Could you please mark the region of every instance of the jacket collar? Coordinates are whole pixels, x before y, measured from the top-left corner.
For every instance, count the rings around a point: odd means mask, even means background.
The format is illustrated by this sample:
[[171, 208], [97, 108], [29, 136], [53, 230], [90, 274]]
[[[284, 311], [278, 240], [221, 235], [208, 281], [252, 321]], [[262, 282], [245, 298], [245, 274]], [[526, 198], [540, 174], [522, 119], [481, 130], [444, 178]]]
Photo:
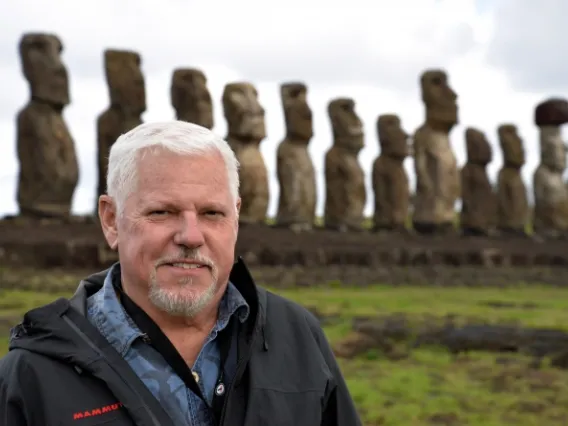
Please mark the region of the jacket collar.
[[[240, 256], [239, 256], [233, 266], [229, 279], [235, 286], [243, 296], [250, 308], [248, 321], [263, 329], [266, 321], [266, 296], [265, 291], [260, 289], [255, 283], [249, 270]], [[104, 284], [105, 279], [110, 269], [111, 268], [92, 274], [81, 281], [76, 291], [69, 301], [70, 306], [80, 313], [81, 315], [86, 316], [87, 306], [87, 298], [98, 291]]]

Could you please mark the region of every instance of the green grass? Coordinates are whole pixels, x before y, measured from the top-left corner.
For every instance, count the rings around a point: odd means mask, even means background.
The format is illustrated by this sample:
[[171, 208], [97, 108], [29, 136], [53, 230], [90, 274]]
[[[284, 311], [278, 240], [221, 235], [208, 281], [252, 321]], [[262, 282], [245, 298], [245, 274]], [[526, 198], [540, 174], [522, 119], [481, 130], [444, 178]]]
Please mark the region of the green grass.
[[[321, 313], [332, 314], [339, 314], [345, 317], [350, 317], [402, 313], [413, 317], [457, 315], [489, 322], [508, 322], [517, 321], [527, 326], [568, 328], [568, 290], [543, 286], [518, 286], [499, 289], [493, 288], [473, 289], [469, 288], [395, 287], [377, 285], [372, 287], [360, 288], [336, 288], [330, 287], [293, 289], [289, 290], [273, 290], [282, 295], [306, 306], [315, 306]], [[494, 308], [495, 303], [506, 307]]]
[[367, 425], [428, 425], [432, 424], [471, 425], [532, 425], [536, 424], [563, 425], [568, 421], [566, 373], [549, 370], [528, 370], [521, 361], [504, 366], [496, 365], [494, 357], [484, 354], [478, 354], [456, 361], [452, 360], [446, 352], [430, 351], [416, 351], [409, 359], [394, 362], [378, 359], [341, 360], [341, 365], [353, 397]]
[[[472, 426], [515, 425], [524, 426], [545, 424], [552, 426], [568, 424], [568, 372], [547, 367], [537, 370], [528, 368], [526, 359], [519, 355], [501, 359], [493, 354], [475, 353], [454, 358], [442, 349], [430, 348], [413, 351], [408, 358], [393, 361], [375, 350], [353, 359], [338, 359], [354, 399], [367, 426], [389, 425], [394, 426], [468, 425]], [[273, 290], [284, 296], [322, 313], [339, 315], [339, 321], [323, 327], [333, 346], [350, 334], [350, 319], [361, 316], [403, 313], [418, 321], [423, 317], [452, 315], [491, 322], [518, 322], [528, 326], [568, 328], [568, 290], [542, 286], [519, 286], [505, 289], [392, 287], [379, 285], [366, 288], [343, 288], [336, 284], [318, 288]], [[26, 282], [38, 278], [32, 288], [40, 288], [47, 283], [66, 283], [52, 288], [52, 293], [32, 291], [11, 290], [0, 292], [0, 335], [6, 335], [7, 329], [2, 329], [2, 318], [14, 321], [30, 308], [48, 302], [61, 295], [67, 295], [78, 278], [76, 274], [63, 272], [47, 274], [34, 272], [25, 276]], [[0, 355], [7, 351], [7, 337], [0, 338]], [[3, 271], [4, 275], [16, 280], [18, 273]]]

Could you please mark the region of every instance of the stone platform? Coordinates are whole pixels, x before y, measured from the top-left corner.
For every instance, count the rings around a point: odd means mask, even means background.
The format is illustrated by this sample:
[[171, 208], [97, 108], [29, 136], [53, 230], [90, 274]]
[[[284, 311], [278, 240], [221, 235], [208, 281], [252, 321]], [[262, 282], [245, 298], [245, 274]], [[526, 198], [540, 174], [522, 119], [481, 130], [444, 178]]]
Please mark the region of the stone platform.
[[[415, 281], [430, 276], [431, 281], [438, 282], [442, 269], [445, 282], [461, 277], [466, 282], [476, 276], [475, 282], [491, 281], [495, 276], [502, 280], [553, 282], [559, 285], [568, 281], [568, 241], [538, 241], [528, 238], [466, 238], [456, 235], [438, 237], [360, 232], [341, 233], [322, 229], [301, 233], [268, 226], [241, 226], [236, 252], [243, 257], [250, 267], [262, 273], [270, 282], [288, 277], [287, 281], [299, 282], [318, 280], [347, 280], [358, 281], [357, 276], [368, 282], [398, 282]], [[15, 267], [91, 269], [102, 269], [117, 260], [116, 253], [108, 249], [98, 224], [84, 220], [66, 224], [21, 222], [17, 220], [2, 220], [0, 224], [0, 265]]]

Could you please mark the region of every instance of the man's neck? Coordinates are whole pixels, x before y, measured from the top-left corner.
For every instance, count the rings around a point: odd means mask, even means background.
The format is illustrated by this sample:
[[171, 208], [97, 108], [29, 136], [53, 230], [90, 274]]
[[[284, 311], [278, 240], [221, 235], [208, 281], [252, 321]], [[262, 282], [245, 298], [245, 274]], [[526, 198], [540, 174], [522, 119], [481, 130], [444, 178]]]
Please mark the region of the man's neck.
[[209, 333], [217, 320], [219, 307], [224, 292], [219, 291], [207, 306], [195, 315], [191, 317], [180, 316], [170, 314], [156, 307], [149, 299], [147, 295], [140, 292], [123, 283], [123, 290], [128, 296], [133, 301], [160, 327], [164, 333], [171, 332], [175, 333], [181, 331], [186, 333], [194, 331], [198, 333]]
[[219, 291], [211, 303], [196, 315], [190, 318], [181, 316], [171, 315], [157, 308], [149, 299], [146, 295], [136, 291], [123, 283], [123, 291], [138, 307], [144, 311], [161, 330], [189, 366], [193, 365], [207, 338], [216, 323], [220, 304], [224, 291]]

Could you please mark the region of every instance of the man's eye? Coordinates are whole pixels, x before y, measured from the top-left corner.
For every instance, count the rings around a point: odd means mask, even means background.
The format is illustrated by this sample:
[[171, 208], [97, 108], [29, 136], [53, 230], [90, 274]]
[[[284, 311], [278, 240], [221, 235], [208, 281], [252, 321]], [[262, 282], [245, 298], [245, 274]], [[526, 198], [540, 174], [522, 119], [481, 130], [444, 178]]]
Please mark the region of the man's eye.
[[156, 216], [156, 215], [161, 216], [167, 214], [168, 212], [164, 210], [156, 210], [149, 213], [151, 214], [149, 215]]
[[207, 210], [206, 215], [211, 216], [218, 216], [223, 215], [223, 213], [218, 211], [210, 210], [212, 211], [208, 211]]

